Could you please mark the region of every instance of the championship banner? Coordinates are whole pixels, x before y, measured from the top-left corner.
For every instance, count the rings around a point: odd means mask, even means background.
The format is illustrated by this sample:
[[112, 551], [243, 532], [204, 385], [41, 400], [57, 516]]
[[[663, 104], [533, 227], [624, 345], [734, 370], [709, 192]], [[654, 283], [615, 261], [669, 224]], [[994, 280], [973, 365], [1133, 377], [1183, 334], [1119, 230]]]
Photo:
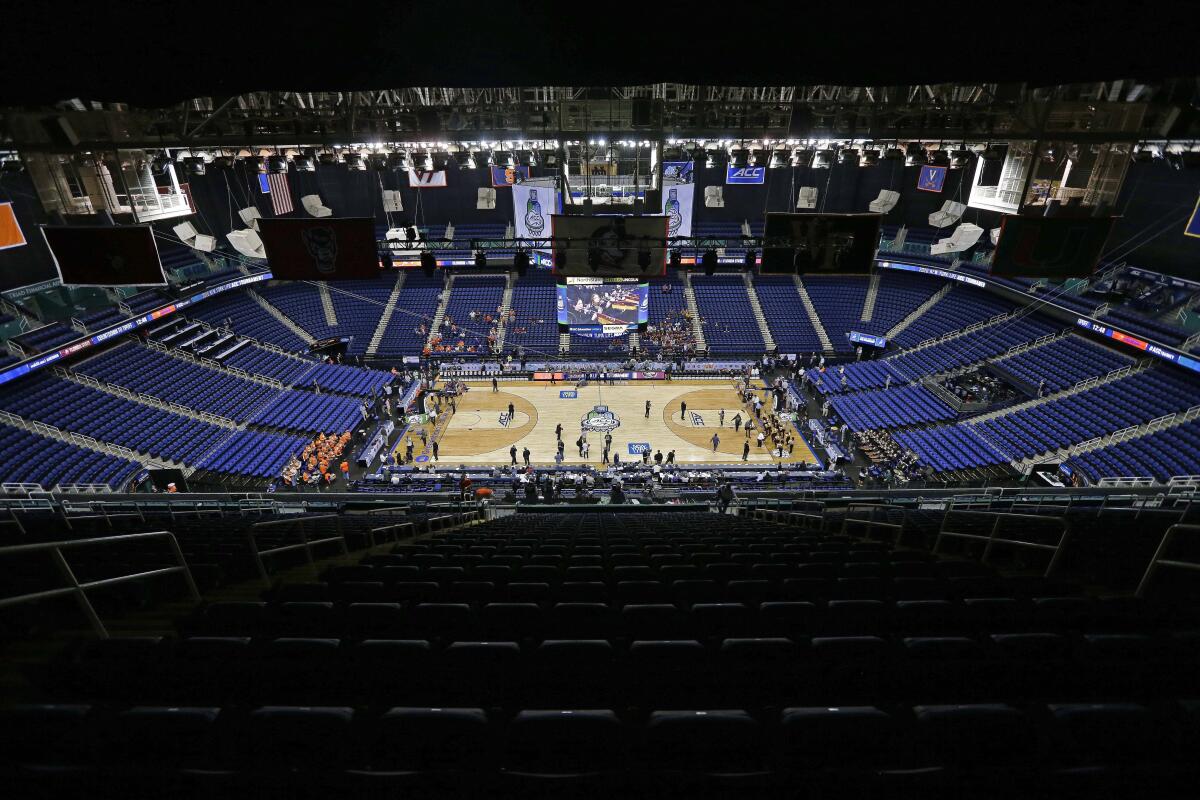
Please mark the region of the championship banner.
[[518, 183], [527, 180], [530, 175], [530, 168], [527, 166], [503, 166], [491, 165], [490, 169], [492, 188], [502, 188], [516, 185]]
[[27, 243], [16, 216], [11, 202], [0, 203], [0, 250], [8, 249], [22, 246]]
[[548, 236], [550, 217], [555, 211], [554, 189], [547, 187], [530, 186], [523, 184], [512, 185], [514, 212], [514, 232], [517, 239], [540, 239]]
[[663, 201], [662, 213], [668, 218], [668, 237], [690, 237], [692, 233], [692, 215], [695, 185], [690, 183], [667, 186]]
[[447, 185], [447, 174], [445, 170], [426, 172], [418, 172], [414, 170], [408, 170], [409, 186], [413, 188], [445, 188]]
[[580, 176], [603, 177], [615, 177], [618, 173], [618, 166], [616, 162], [585, 162], [580, 165]]

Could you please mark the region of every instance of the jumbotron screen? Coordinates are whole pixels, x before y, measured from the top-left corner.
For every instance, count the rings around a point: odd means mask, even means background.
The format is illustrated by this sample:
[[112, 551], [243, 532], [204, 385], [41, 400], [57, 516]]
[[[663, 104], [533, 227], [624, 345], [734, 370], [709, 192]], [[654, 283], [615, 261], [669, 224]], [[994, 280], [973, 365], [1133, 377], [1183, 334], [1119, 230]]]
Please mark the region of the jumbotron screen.
[[648, 317], [648, 285], [632, 279], [583, 277], [568, 277], [565, 284], [558, 284], [558, 323], [569, 326], [622, 325], [632, 328], [645, 323]]

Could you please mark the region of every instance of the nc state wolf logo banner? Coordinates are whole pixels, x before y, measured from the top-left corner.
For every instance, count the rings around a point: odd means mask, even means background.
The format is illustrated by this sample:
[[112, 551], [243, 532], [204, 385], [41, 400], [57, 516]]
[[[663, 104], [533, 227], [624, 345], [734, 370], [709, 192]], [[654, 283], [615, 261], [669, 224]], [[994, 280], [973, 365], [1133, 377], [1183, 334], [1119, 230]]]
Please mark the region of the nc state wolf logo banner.
[[286, 280], [325, 280], [368, 279], [378, 276], [380, 267], [373, 220], [369, 218], [329, 218], [314, 219], [266, 218], [259, 220], [260, 234], [267, 256], [269, 268], [275, 278]]

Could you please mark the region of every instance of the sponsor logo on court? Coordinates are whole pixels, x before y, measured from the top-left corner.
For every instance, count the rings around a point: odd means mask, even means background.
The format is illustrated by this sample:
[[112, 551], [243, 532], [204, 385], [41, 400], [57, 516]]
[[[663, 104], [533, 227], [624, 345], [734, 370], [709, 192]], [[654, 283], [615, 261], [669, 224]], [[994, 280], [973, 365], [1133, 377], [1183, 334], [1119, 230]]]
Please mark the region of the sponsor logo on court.
[[577, 390], [560, 390], [560, 394], [559, 392], [560, 399], [575, 399], [579, 396]]
[[793, 412], [780, 412], [776, 415], [781, 422], [793, 422], [796, 418], [796, 414]]
[[627, 446], [629, 456], [630, 455], [640, 455], [644, 453], [649, 452], [651, 448], [650, 443], [644, 442], [630, 442]]
[[609, 432], [619, 427], [621, 423], [618, 417], [606, 405], [597, 405], [581, 418], [581, 426], [584, 431], [590, 431]]
[[499, 424], [503, 427], [508, 427], [511, 421], [510, 415], [506, 412], [502, 412], [499, 416]]
[[420, 463], [428, 462], [431, 458], [427, 455], [420, 455], [415, 458], [415, 462]]
[[697, 412], [693, 411], [694, 412], [689, 412], [691, 421], [694, 427], [703, 427], [704, 423], [702, 415]]

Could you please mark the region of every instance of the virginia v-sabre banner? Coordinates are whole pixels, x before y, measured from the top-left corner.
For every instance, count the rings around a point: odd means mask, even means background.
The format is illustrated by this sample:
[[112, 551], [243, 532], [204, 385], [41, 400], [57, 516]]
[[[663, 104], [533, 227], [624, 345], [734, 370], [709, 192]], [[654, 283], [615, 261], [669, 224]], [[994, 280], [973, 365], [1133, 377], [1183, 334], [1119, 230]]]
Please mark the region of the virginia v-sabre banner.
[[668, 218], [668, 238], [675, 237], [690, 237], [692, 233], [692, 218], [695, 184], [689, 183], [664, 185], [662, 213]]

